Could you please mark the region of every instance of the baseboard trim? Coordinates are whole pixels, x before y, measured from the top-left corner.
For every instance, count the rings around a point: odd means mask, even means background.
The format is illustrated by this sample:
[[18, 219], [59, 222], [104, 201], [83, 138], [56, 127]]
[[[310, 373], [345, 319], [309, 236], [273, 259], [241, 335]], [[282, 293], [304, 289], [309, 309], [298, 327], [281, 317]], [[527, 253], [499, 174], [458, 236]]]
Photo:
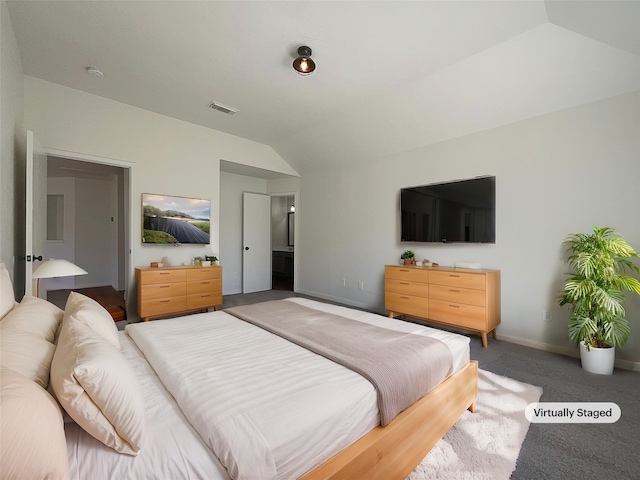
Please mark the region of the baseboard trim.
[[[302, 290], [303, 289], [296, 289], [295, 292], [300, 294], [322, 299], [339, 304], [353, 307], [369, 311], [371, 311], [371, 305], [359, 302], [355, 302], [341, 297], [335, 297], [330, 295], [320, 294], [318, 292]], [[374, 313], [380, 313], [379, 311]]]
[[[497, 334], [499, 339], [507, 342], [521, 345], [553, 353], [555, 353], [576, 358], [580, 358], [579, 350], [545, 343], [513, 336]], [[636, 362], [620, 359], [616, 359], [615, 363], [615, 367], [627, 370], [640, 372], [640, 362]]]

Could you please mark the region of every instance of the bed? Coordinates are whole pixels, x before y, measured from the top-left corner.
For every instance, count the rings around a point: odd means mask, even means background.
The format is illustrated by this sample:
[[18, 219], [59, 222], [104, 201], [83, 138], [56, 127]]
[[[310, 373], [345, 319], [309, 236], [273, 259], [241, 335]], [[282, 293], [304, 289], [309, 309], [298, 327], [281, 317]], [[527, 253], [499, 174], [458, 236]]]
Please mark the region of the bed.
[[[376, 393], [370, 382], [349, 369], [223, 311], [212, 312], [128, 326], [125, 332], [100, 331], [103, 323], [86, 321], [98, 312], [92, 310], [80, 327], [73, 312], [53, 312], [62, 329], [53, 360], [49, 389], [63, 406], [66, 419], [63, 434], [66, 450], [66, 475], [52, 474], [50, 478], [94, 479], [109, 478], [158, 478], [185, 479], [274, 478], [335, 479], [360, 478], [401, 479], [406, 477], [467, 408], [473, 409], [477, 394], [477, 363], [469, 360], [469, 338], [356, 310], [300, 298], [290, 298], [285, 302], [398, 332], [438, 338], [451, 353], [452, 367], [446, 378], [422, 398], [397, 415], [387, 426], [381, 426]], [[71, 404], [60, 385], [71, 380], [56, 371], [64, 370], [64, 351], [73, 350], [68, 344], [73, 324], [79, 333], [86, 332], [89, 358], [82, 358], [87, 369], [96, 368], [98, 381], [85, 380], [80, 394], [75, 391]], [[101, 405], [100, 393], [112, 387], [119, 390], [107, 396], [117, 399], [112, 421], [121, 425], [109, 431], [109, 421], [93, 432], [86, 418], [109, 413], [113, 405]], [[97, 390], [89, 396], [101, 408], [87, 407], [80, 413], [73, 411], [80, 395], [85, 395], [93, 388]], [[233, 385], [221, 385], [221, 378], [234, 379]], [[116, 373], [105, 380], [105, 369]], [[251, 414], [247, 417], [239, 416], [240, 409]], [[208, 429], [202, 425], [213, 422], [216, 427]], [[206, 377], [214, 382], [197, 380]]]

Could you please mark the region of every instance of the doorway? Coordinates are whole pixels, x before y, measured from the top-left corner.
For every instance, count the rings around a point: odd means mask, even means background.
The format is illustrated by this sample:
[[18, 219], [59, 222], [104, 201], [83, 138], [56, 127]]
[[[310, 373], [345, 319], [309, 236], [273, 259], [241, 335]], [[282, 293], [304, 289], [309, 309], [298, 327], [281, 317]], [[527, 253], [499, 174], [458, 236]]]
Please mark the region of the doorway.
[[294, 285], [295, 225], [295, 196], [292, 194], [288, 195], [271, 195], [271, 216], [272, 270], [272, 290], [279, 290], [294, 291]]
[[89, 273], [83, 276], [43, 279], [41, 285], [44, 295], [61, 302], [60, 293], [81, 290], [87, 292], [100, 291], [100, 295], [89, 295], [99, 301], [103, 298], [110, 298], [107, 307], [113, 304], [126, 304], [125, 299], [129, 278], [128, 274], [130, 245], [129, 238], [129, 188], [130, 168], [115, 165], [48, 155], [47, 160], [47, 220], [44, 258], [65, 258], [82, 267]]

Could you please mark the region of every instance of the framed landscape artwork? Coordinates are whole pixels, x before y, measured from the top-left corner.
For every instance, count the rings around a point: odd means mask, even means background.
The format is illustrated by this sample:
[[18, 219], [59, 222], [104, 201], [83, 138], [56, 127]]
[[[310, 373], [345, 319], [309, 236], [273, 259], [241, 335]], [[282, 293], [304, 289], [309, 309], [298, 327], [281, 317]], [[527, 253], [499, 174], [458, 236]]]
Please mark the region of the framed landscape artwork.
[[143, 244], [210, 244], [210, 223], [211, 201], [204, 199], [142, 193], [142, 211], [143, 217], [142, 240]]

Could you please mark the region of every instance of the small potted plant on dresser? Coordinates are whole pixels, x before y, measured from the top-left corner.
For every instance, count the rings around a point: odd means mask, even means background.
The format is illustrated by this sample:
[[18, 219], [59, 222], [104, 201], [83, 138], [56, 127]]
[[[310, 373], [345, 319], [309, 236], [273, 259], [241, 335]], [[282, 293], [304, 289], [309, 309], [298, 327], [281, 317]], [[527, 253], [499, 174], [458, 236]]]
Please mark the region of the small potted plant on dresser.
[[406, 251], [402, 253], [401, 258], [403, 261], [404, 265], [410, 265], [414, 262], [415, 258], [415, 253], [411, 250], [406, 250]]
[[640, 295], [640, 280], [624, 272], [640, 272], [640, 268], [632, 262], [631, 258], [640, 256], [615, 230], [607, 227], [595, 227], [592, 234], [569, 234], [562, 244], [567, 253], [566, 262], [570, 268], [569, 277], [565, 282], [565, 287], [559, 299], [560, 306], [569, 304], [570, 314], [568, 327], [570, 339], [579, 344], [583, 369], [592, 373], [612, 375], [615, 361], [615, 347], [620, 347], [628, 341], [631, 332], [624, 310], [624, 290]]

